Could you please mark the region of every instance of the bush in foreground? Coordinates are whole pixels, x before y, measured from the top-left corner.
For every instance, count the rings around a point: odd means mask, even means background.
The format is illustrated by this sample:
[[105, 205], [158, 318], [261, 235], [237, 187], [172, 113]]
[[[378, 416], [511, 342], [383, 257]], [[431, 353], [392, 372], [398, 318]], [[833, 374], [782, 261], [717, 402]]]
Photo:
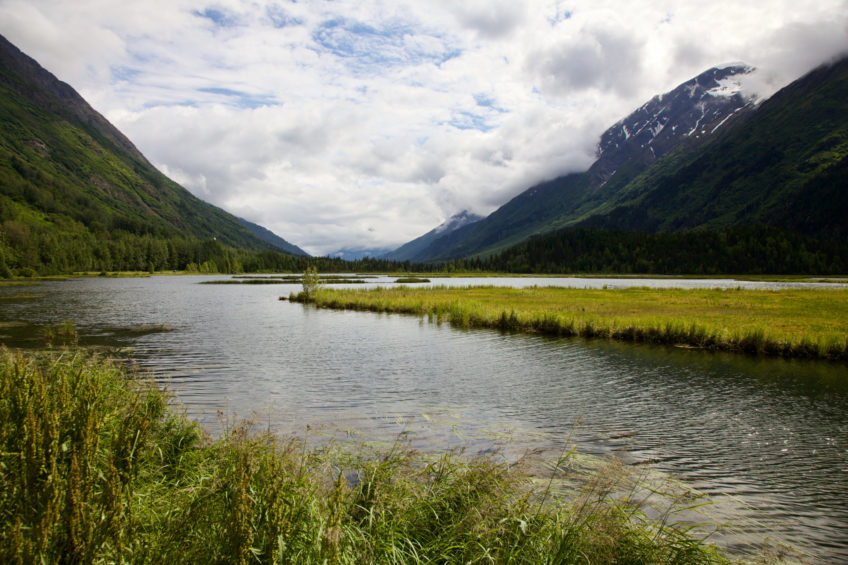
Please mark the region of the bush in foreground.
[[487, 459], [468, 459], [454, 452], [428, 458], [405, 448], [402, 442], [383, 452], [363, 448], [353, 453], [331, 446], [307, 448], [305, 441], [250, 433], [244, 424], [212, 442], [198, 427], [169, 410], [166, 397], [152, 382], [131, 375], [109, 363], [80, 352], [27, 355], [0, 350], [0, 562], [7, 563], [508, 563], [708, 563], [725, 561], [714, 549], [691, 538], [683, 528], [645, 519], [634, 506], [613, 496], [616, 486], [595, 480], [568, 502], [554, 497], [549, 487], [534, 491], [531, 481], [510, 466]]

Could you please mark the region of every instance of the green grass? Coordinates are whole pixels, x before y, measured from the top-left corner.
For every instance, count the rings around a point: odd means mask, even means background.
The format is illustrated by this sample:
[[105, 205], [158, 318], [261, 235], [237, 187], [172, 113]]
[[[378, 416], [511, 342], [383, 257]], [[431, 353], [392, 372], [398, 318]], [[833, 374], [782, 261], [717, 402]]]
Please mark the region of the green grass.
[[[408, 287], [380, 288], [370, 290], [324, 289], [308, 300], [320, 307], [415, 314], [461, 327], [491, 328], [556, 335], [680, 345], [710, 349], [776, 356], [848, 360], [848, 289], [785, 289], [781, 290], [701, 289], [688, 290], [639, 288], [619, 289], [586, 289], [539, 287], [521, 289], [482, 286], [458, 288], [445, 287], [414, 289]], [[291, 299], [303, 302], [305, 297], [293, 294]]]
[[719, 551], [692, 537], [690, 525], [675, 522], [672, 510], [650, 521], [622, 491], [615, 472], [601, 472], [566, 499], [549, 489], [554, 480], [568, 474], [566, 454], [548, 480], [534, 482], [515, 467], [493, 459], [468, 458], [457, 452], [423, 455], [411, 451], [402, 440], [387, 449], [310, 447], [304, 439], [284, 439], [249, 432], [247, 425], [237, 425], [213, 442], [201, 430], [169, 409], [167, 398], [154, 384], [80, 352], [25, 355], [0, 350], [0, 563], [682, 563], [725, 563]]

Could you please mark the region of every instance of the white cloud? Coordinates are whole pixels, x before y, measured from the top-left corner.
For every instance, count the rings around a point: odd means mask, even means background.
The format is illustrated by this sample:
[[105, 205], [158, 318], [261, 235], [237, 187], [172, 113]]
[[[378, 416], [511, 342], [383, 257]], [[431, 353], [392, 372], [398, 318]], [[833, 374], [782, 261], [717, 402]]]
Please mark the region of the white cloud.
[[511, 35], [523, 26], [529, 14], [530, 3], [518, 2], [511, 0], [468, 0], [461, 2], [446, 2], [444, 7], [451, 11], [461, 25], [477, 34], [481, 38], [498, 40]]
[[311, 252], [322, 254], [341, 248], [393, 247], [420, 235], [463, 208], [485, 215], [533, 183], [589, 166], [599, 133], [656, 93], [666, 91], [715, 64], [741, 60], [761, 69], [748, 86], [766, 95], [848, 47], [848, 5], [842, 0], [773, 0], [767, 3], [694, 0], [683, 3], [670, 0], [557, 0], [462, 2], [283, 2], [248, 0], [118, 2], [114, 0], [0, 0], [0, 33], [76, 89], [130, 137], [152, 162], [200, 197], [270, 229]]

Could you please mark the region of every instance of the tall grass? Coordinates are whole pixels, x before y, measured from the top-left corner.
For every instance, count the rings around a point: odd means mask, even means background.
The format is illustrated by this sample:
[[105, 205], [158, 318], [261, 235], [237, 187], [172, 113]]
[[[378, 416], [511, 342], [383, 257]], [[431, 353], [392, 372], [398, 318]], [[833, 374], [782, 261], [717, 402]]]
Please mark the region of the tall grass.
[[528, 288], [521, 289], [482, 286], [420, 288], [400, 287], [363, 290], [341, 289], [324, 289], [312, 296], [292, 295], [290, 300], [313, 303], [319, 307], [405, 313], [423, 316], [434, 322], [446, 322], [462, 328], [476, 327], [557, 335], [676, 345], [761, 355], [839, 360], [848, 360], [848, 289], [787, 289], [783, 290], [697, 289], [693, 290], [637, 288], [620, 289]]
[[468, 458], [456, 451], [433, 457], [414, 453], [401, 440], [389, 450], [343, 449], [338, 446], [306, 447], [306, 441], [251, 434], [246, 425], [237, 425], [216, 442], [168, 408], [167, 398], [149, 381], [133, 378], [103, 360], [72, 352], [28, 356], [3, 350], [0, 354], [0, 562], [9, 563], [711, 563], [725, 560], [715, 549], [691, 537], [684, 526], [646, 518], [631, 499], [621, 498], [612, 475], [602, 473], [582, 491], [569, 498], [555, 497], [549, 485], [541, 490], [514, 467], [491, 459]]

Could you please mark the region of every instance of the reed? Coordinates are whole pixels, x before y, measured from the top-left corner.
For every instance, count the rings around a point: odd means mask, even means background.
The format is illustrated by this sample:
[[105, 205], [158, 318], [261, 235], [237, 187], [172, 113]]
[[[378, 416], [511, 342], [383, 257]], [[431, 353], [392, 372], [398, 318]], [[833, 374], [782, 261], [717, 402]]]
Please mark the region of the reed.
[[[306, 439], [282, 439], [250, 432], [246, 424], [236, 425], [215, 442], [168, 407], [168, 398], [153, 384], [100, 359], [76, 352], [27, 355], [0, 350], [0, 562], [7, 563], [440, 563], [717, 563], [727, 561], [716, 549], [692, 536], [685, 525], [674, 525], [666, 518], [647, 520], [632, 500], [620, 497], [612, 474], [601, 474], [573, 496], [554, 495], [549, 484], [541, 490], [514, 466], [489, 458], [469, 458], [455, 451], [433, 456], [414, 453], [402, 439], [389, 449], [343, 448], [335, 445], [307, 447]], [[558, 462], [556, 473], [568, 473]]]
[[435, 322], [446, 322], [462, 328], [487, 328], [561, 336], [575, 336], [683, 346], [761, 355], [848, 361], [848, 288], [762, 290], [720, 289], [658, 289], [654, 288], [588, 289], [537, 287], [518, 289], [492, 286], [415, 288], [402, 286], [393, 288], [357, 289], [323, 289], [311, 297], [293, 294], [289, 300], [314, 303], [317, 307], [403, 313], [426, 317]]

